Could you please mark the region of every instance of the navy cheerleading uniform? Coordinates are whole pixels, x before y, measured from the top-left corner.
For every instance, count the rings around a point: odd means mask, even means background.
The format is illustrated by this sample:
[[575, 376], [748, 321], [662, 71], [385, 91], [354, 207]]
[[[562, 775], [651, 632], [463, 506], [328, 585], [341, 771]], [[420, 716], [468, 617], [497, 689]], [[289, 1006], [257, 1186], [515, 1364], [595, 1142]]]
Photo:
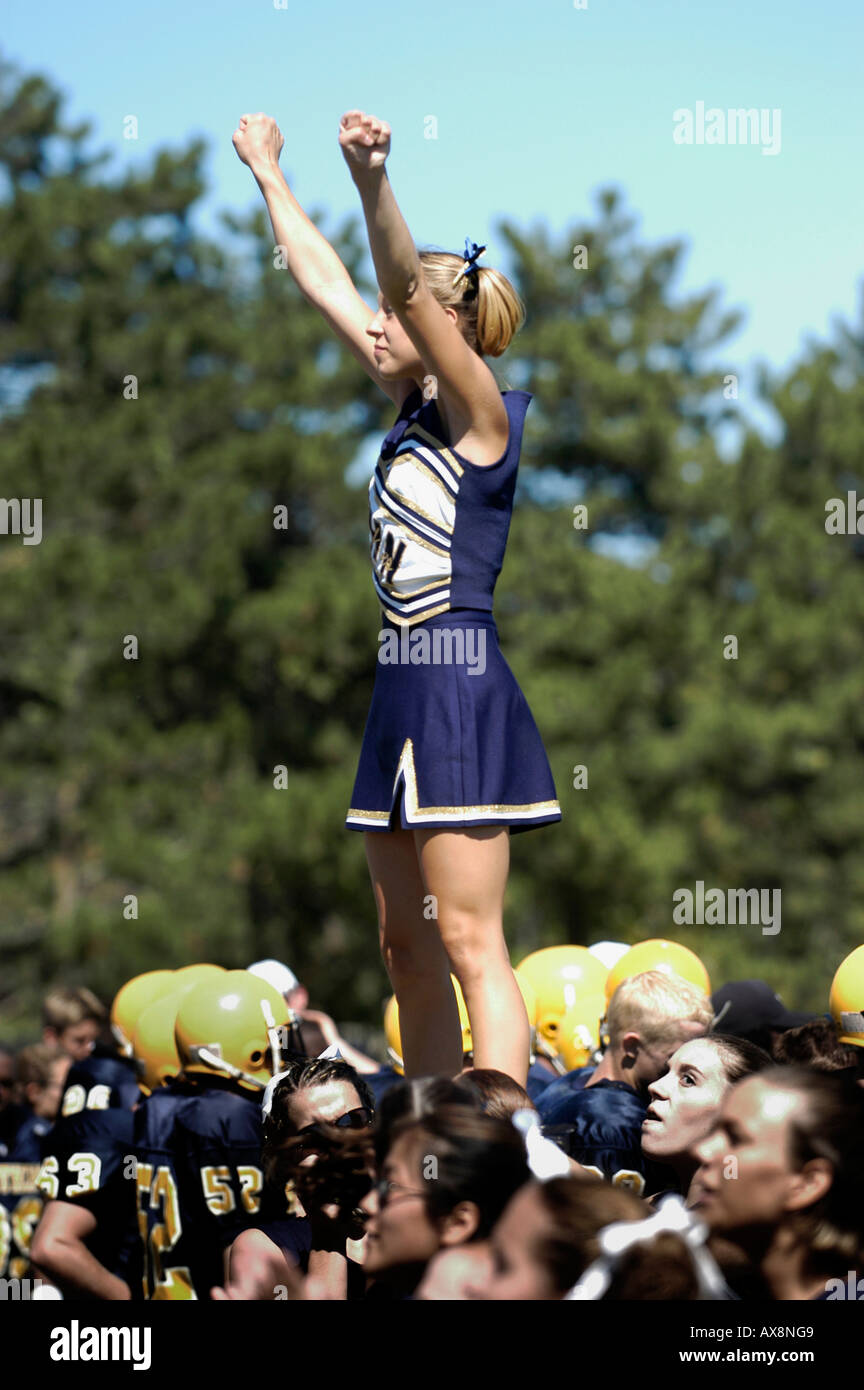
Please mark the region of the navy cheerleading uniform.
[[372, 577], [382, 611], [375, 681], [346, 827], [353, 830], [390, 831], [400, 827], [457, 828], [507, 824], [513, 834], [562, 819], [548, 758], [530, 708], [500, 649], [492, 607], [493, 590], [502, 565], [511, 518], [525, 415], [533, 395], [520, 389], [501, 392], [510, 423], [507, 449], [493, 465], [476, 465], [448, 446], [438, 407], [415, 387], [385, 439], [369, 486]]

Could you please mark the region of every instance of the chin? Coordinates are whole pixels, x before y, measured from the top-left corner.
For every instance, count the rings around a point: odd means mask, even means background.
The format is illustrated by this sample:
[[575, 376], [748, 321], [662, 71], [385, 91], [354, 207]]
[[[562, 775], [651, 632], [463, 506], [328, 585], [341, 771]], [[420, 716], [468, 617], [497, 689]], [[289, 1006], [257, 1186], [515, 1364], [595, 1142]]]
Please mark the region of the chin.
[[664, 1136], [662, 1132], [649, 1130], [643, 1132], [641, 1136], [641, 1149], [650, 1158], [666, 1159], [668, 1150], [668, 1144], [664, 1142]]

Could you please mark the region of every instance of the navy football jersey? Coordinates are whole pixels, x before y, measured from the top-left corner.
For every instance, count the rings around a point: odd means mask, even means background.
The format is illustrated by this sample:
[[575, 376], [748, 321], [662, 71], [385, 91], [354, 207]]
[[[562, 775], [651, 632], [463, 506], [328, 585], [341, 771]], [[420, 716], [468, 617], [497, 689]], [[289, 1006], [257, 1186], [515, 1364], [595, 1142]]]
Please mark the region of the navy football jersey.
[[155, 1092], [140, 1107], [137, 1117], [135, 1145], [138, 1171], [138, 1220], [145, 1247], [145, 1296], [153, 1300], [209, 1299], [210, 1289], [225, 1283], [223, 1252], [242, 1230], [255, 1223], [260, 1210], [262, 1193], [260, 1096], [242, 1093], [218, 1078], [202, 1078], [194, 1084], [176, 1082]]
[[535, 1104], [541, 1095], [553, 1084], [559, 1079], [556, 1072], [542, 1063], [539, 1059], [535, 1059], [529, 1067], [525, 1088], [530, 1098]]
[[621, 1081], [603, 1080], [590, 1087], [579, 1085], [579, 1073], [572, 1073], [577, 1081], [568, 1088], [563, 1085], [569, 1078], [562, 1078], [541, 1095], [537, 1103], [544, 1135], [556, 1142], [576, 1161], [617, 1185], [629, 1187], [639, 1196], [644, 1192], [649, 1172], [653, 1177], [653, 1168], [643, 1156], [641, 1146], [641, 1127], [647, 1107], [634, 1089]]
[[586, 1066], [559, 1076], [552, 1075], [548, 1084], [542, 1092], [542, 1106], [537, 1101], [537, 1109], [544, 1120], [548, 1111], [555, 1109], [575, 1092], [584, 1089], [596, 1068], [592, 1066]]
[[67, 1116], [85, 1110], [102, 1110], [112, 1108], [132, 1109], [142, 1098], [136, 1066], [132, 1059], [124, 1057], [98, 1043], [86, 1058], [74, 1063], [67, 1074], [60, 1109], [60, 1116]]
[[15, 1138], [16, 1133], [28, 1113], [27, 1107], [14, 1103], [10, 1103], [0, 1110], [0, 1160], [7, 1159]]
[[30, 1270], [29, 1250], [33, 1234], [41, 1216], [43, 1201], [37, 1185], [43, 1145], [52, 1128], [52, 1121], [35, 1115], [29, 1107], [23, 1107], [23, 1118], [18, 1126], [4, 1162], [0, 1162], [0, 1277], [27, 1278]]
[[31, 1110], [19, 1126], [8, 1154], [9, 1160], [14, 1162], [39, 1165], [41, 1161], [43, 1142], [50, 1133], [53, 1125], [53, 1120], [35, 1115]]
[[365, 1073], [362, 1078], [371, 1091], [375, 1102], [376, 1107], [384, 1095], [395, 1086], [405, 1080], [392, 1066], [386, 1066], [373, 1073]]
[[41, 1216], [43, 1205], [43, 1198], [37, 1187], [39, 1162], [15, 1161], [7, 1158], [0, 1162], [0, 1278], [26, 1278], [30, 1270], [29, 1252], [33, 1234]]
[[[141, 1298], [140, 1245], [137, 1226], [134, 1145], [134, 1114], [130, 1108], [85, 1108], [59, 1119], [45, 1143], [39, 1186], [45, 1197], [89, 1209], [96, 1221], [96, 1227], [84, 1242], [90, 1252], [107, 1270], [128, 1284], [133, 1298]], [[64, 1296], [71, 1299], [77, 1297], [73, 1288], [64, 1288]]]
[[267, 1220], [263, 1219], [255, 1221], [255, 1227], [260, 1230], [289, 1257], [289, 1262], [293, 1260], [305, 1272], [308, 1267], [309, 1254], [311, 1249], [311, 1227], [307, 1218], [299, 1215], [288, 1215]]

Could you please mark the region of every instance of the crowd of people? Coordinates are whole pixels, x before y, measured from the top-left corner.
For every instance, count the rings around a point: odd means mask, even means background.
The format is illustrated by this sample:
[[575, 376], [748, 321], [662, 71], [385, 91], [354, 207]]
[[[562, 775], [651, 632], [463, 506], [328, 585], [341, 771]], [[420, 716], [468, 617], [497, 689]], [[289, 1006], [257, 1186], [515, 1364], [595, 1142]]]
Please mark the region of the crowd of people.
[[0, 1276], [11, 1295], [86, 1300], [803, 1300], [848, 1298], [864, 1271], [864, 945], [837, 968], [824, 1015], [795, 1014], [760, 980], [735, 981], [713, 991], [703, 962], [677, 942], [553, 947], [533, 954], [515, 970], [532, 1037], [527, 1086], [500, 1072], [473, 1068], [470, 1023], [454, 978], [463, 1031], [463, 1068], [456, 1076], [404, 1076], [396, 1001], [386, 1009], [387, 1065], [346, 1041], [285, 965], [270, 960], [236, 971], [205, 963], [137, 975], [119, 990], [109, 1011], [85, 988], [58, 987], [44, 999], [42, 1039], [13, 1053], [0, 1048]]

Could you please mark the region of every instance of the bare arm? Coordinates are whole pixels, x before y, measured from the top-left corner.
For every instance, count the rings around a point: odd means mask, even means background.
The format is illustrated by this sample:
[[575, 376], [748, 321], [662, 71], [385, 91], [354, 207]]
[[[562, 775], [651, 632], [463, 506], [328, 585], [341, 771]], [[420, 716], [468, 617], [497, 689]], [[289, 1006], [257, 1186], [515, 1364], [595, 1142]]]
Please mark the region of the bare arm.
[[302, 1277], [296, 1267], [290, 1264], [281, 1248], [259, 1229], [249, 1228], [240, 1233], [225, 1253], [225, 1286], [211, 1291], [211, 1296], [219, 1300], [228, 1299], [246, 1301], [272, 1301], [282, 1297], [293, 1297], [302, 1286]]
[[71, 1287], [94, 1298], [109, 1301], [128, 1301], [131, 1297], [130, 1289], [123, 1280], [112, 1274], [95, 1258], [84, 1242], [96, 1230], [96, 1218], [88, 1209], [56, 1199], [47, 1204], [33, 1238], [30, 1255], [33, 1263], [48, 1274], [61, 1287]]
[[316, 1024], [320, 1029], [328, 1046], [337, 1045], [343, 1058], [360, 1073], [370, 1074], [380, 1071], [380, 1064], [346, 1042], [339, 1033], [338, 1028], [333, 1019], [323, 1011], [307, 1009], [302, 1012], [302, 1018]]
[[305, 212], [289, 188], [278, 162], [284, 138], [272, 118], [258, 113], [242, 117], [232, 139], [239, 157], [251, 170], [267, 205], [275, 240], [291, 274], [304, 296], [320, 313], [368, 374], [394, 403], [401, 405], [405, 395], [404, 383], [381, 381], [373, 351], [373, 338], [366, 332], [376, 312], [362, 299], [340, 257]]
[[468, 436], [468, 444], [491, 450], [494, 459], [504, 450], [509, 432], [508, 417], [495, 378], [483, 359], [471, 349], [459, 329], [454, 312], [445, 310], [429, 290], [411, 234], [398, 207], [385, 167], [390, 144], [390, 131], [386, 123], [358, 111], [348, 111], [342, 118], [339, 137], [345, 159], [361, 198], [379, 287], [417, 350], [425, 367], [435, 375], [452, 436]]

